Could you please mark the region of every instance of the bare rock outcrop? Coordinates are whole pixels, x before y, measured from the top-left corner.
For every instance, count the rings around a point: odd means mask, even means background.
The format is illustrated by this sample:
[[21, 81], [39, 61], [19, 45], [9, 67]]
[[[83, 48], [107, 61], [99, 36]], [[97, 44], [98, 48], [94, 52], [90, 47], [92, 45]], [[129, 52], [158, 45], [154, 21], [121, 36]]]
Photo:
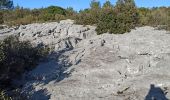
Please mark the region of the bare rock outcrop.
[[[34, 100], [80, 100], [144, 100], [150, 100], [154, 99], [159, 100], [168, 100], [170, 97], [170, 43], [170, 34], [167, 34], [168, 32], [164, 30], [156, 30], [152, 27], [147, 26], [137, 28], [129, 33], [122, 34], [118, 35], [105, 33], [101, 35], [96, 35], [95, 28], [94, 26], [90, 26], [76, 25], [70, 20], [66, 20], [59, 23], [58, 22], [39, 24], [33, 24], [21, 26], [18, 29], [10, 31], [9, 34], [18, 34], [21, 40], [29, 40], [36, 45], [40, 43], [47, 45], [53, 46], [55, 52], [49, 55], [49, 61], [39, 64], [37, 68], [30, 72], [25, 75], [26, 79], [26, 84], [24, 84], [23, 91], [24, 93], [28, 92], [32, 95], [31, 99]], [[41, 93], [46, 93], [45, 97], [41, 96]]]

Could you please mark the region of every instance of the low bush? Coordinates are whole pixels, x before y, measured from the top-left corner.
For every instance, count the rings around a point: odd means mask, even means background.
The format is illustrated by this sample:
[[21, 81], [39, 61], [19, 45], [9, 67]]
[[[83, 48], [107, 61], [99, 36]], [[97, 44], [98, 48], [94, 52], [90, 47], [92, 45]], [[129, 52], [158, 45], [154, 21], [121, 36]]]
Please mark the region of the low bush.
[[[29, 41], [19, 41], [18, 37], [14, 36], [11, 36], [0, 42], [0, 77], [0, 88], [1, 86], [3, 87], [10, 84], [10, 83], [11, 82], [9, 81], [21, 76], [24, 72], [32, 70], [37, 65], [41, 58], [42, 58], [48, 55], [48, 53], [49, 49], [44, 47], [33, 47]], [[7, 84], [8, 82], [9, 84]]]
[[0, 100], [13, 100], [8, 96], [6, 95], [4, 91], [0, 90]]
[[4, 23], [3, 22], [3, 14], [0, 10], [0, 24]]
[[67, 18], [63, 15], [57, 14], [55, 16], [55, 21], [59, 21], [58, 22]]
[[[70, 7], [66, 9], [64, 9], [60, 7], [54, 6], [50, 6], [46, 8], [34, 9], [29, 9], [21, 7], [18, 6], [11, 10], [12, 9], [0, 9], [0, 24], [6, 24], [11, 26], [13, 25], [28, 24], [36, 22], [40, 23], [42, 22], [59, 21], [65, 19], [74, 19], [77, 24], [88, 25], [97, 25], [98, 29], [97, 28], [98, 34], [102, 34], [102, 32], [110, 32], [115, 34], [129, 32], [129, 31], [137, 26], [142, 26], [146, 25], [151, 26], [166, 25], [165, 29], [170, 30], [169, 19], [170, 21], [170, 7], [163, 7], [143, 8], [137, 8], [135, 4], [134, 0], [117, 0], [117, 1], [116, 5], [112, 5], [110, 1], [106, 1], [101, 8], [101, 3], [95, 0], [92, 0], [90, 4], [90, 8], [85, 9], [78, 12], [74, 11], [74, 9]], [[104, 19], [108, 17], [114, 17], [114, 19]], [[112, 13], [110, 13], [110, 10], [113, 10]], [[106, 22], [109, 22], [109, 25], [106, 24]], [[109, 13], [109, 15], [106, 14]]]

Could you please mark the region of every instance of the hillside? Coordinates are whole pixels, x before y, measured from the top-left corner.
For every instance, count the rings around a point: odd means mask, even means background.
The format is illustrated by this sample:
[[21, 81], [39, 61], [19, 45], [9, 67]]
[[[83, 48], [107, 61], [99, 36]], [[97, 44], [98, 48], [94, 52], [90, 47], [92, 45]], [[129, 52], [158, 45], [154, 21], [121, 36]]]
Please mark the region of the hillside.
[[39, 24], [34, 24], [22, 25], [18, 27], [1, 29], [0, 34], [1, 39], [11, 34], [18, 35], [21, 41], [30, 40], [33, 44], [38, 45], [49, 45], [53, 51], [45, 62], [41, 62], [33, 71], [24, 74], [22, 80], [15, 80], [14, 82], [16, 85], [23, 84], [22, 93], [26, 95], [31, 94], [30, 99], [35, 100], [106, 100], [149, 100], [153, 97], [159, 100], [169, 100], [166, 98], [170, 98], [170, 81], [169, 83], [170, 77], [169, 71], [170, 61], [170, 33], [164, 30], [156, 30], [155, 28], [147, 26], [143, 27], [138, 27], [129, 33], [121, 34], [110, 34], [106, 33], [101, 35], [96, 35], [95, 28], [94, 26], [88, 26], [78, 25], [74, 24], [72, 20], [64, 20], [59, 23], [55, 22]]

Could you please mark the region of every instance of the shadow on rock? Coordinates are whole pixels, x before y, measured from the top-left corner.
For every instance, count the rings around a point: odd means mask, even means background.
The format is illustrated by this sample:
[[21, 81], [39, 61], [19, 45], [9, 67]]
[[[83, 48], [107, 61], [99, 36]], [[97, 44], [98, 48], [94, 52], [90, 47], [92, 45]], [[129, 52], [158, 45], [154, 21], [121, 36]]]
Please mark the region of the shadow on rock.
[[155, 87], [154, 83], [153, 85], [152, 83], [150, 86], [150, 89], [146, 97], [145, 96], [145, 100], [170, 100], [166, 98], [166, 93], [167, 95], [166, 90], [163, 90], [159, 87]]
[[73, 49], [64, 49], [66, 50], [57, 51], [59, 52], [54, 52], [50, 54], [47, 61], [39, 64], [36, 69], [35, 69], [27, 74], [25, 78], [26, 82], [25, 86], [24, 86], [23, 90], [26, 90], [27, 92], [26, 94], [33, 91], [32, 98], [31, 99], [35, 98], [39, 98], [34, 100], [37, 100], [44, 96], [44, 99], [40, 99], [43, 100], [49, 100], [47, 99], [51, 96], [50, 95], [46, 95], [44, 94], [44, 90], [40, 89], [39, 91], [34, 91], [34, 89], [31, 89], [31, 87], [35, 87], [33, 85], [35, 82], [37, 85], [40, 84], [45, 85], [52, 81], [57, 82], [61, 81], [65, 78], [69, 77], [70, 75], [74, 70], [74, 69], [67, 71], [68, 69], [72, 64], [69, 60], [68, 57], [70, 56], [64, 54], [69, 51]]
[[55, 60], [56, 66], [55, 64], [56, 68], [55, 66], [56, 69], [52, 71], [57, 71], [55, 72], [56, 78], [55, 76], [53, 80], [53, 77], [52, 79], [45, 82], [47, 84], [51, 81], [55, 80], [57, 82], [61, 81], [65, 78], [68, 78], [70, 75], [74, 70], [75, 69], [72, 69], [68, 71], [67, 70], [71, 65], [72, 67], [72, 64], [69, 60], [68, 58], [70, 57], [66, 55], [64, 55], [64, 53], [72, 50], [72, 48], [67, 48], [69, 49], [66, 49], [56, 52], [50, 55], [54, 56], [56, 61]]
[[50, 99], [50, 95], [48, 94], [46, 89], [41, 89], [43, 90], [36, 91], [33, 95], [35, 95], [33, 96], [38, 98], [32, 98], [34, 100], [39, 100], [37, 99], [42, 100], [49, 100]]

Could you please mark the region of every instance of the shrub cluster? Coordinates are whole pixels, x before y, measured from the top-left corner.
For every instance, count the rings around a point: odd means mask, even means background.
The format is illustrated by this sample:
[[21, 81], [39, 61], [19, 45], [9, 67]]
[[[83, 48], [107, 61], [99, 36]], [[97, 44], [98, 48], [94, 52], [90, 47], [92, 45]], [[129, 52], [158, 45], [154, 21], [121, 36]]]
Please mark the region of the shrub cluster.
[[102, 9], [100, 19], [99, 17], [99, 22], [97, 24], [97, 28], [96, 30], [98, 34], [102, 34], [107, 32], [115, 34], [122, 34], [126, 32], [128, 32], [131, 30], [129, 29], [135, 28], [135, 27], [138, 23], [139, 16], [138, 15], [137, 9], [133, 0], [128, 0], [124, 1], [122, 0], [118, 0], [118, 1], [115, 7], [112, 6], [109, 2], [108, 0], [104, 5]]
[[[55, 6], [51, 6], [46, 8], [34, 9], [29, 9], [17, 6], [12, 9], [13, 7], [10, 2], [12, 0], [3, 0], [9, 2], [6, 8], [11, 8], [9, 9], [1, 9], [0, 12], [0, 24], [14, 25], [27, 24], [37, 22], [55, 21], [59, 21], [65, 19], [74, 19], [77, 24], [90, 25], [96, 25], [97, 29], [96, 30], [98, 34], [101, 34], [107, 32], [117, 34], [121, 34], [127, 32], [128, 32], [136, 26], [141, 26], [145, 25], [154, 26], [161, 25], [166, 26], [165, 29], [170, 30], [170, 24], [169, 26], [170, 20], [170, 7], [166, 7], [146, 8], [137, 8], [135, 4], [134, 0], [118, 0], [116, 4], [116, 5], [111, 4], [111, 2], [107, 1], [101, 6], [100, 2], [93, 0], [90, 4], [90, 8], [85, 9], [78, 12], [74, 11], [74, 9], [70, 7], [66, 9], [64, 9], [60, 7]], [[3, 7], [5, 6], [1, 6], [1, 8]]]
[[8, 96], [7, 95], [4, 91], [0, 90], [0, 100], [13, 100]]
[[23, 25], [33, 23], [39, 23], [49, 21], [58, 21], [68, 18], [67, 16], [73, 15], [75, 12], [70, 10], [70, 8], [68, 9], [64, 9], [60, 7], [55, 6], [51, 6], [46, 8], [35, 9], [31, 10], [30, 9], [17, 6], [18, 7], [16, 7], [12, 10], [8, 9], [4, 10], [0, 10], [0, 24], [6, 24], [10, 26], [14, 25], [18, 25], [22, 24]]
[[41, 58], [45, 57], [48, 53], [49, 49], [47, 49], [44, 47], [33, 47], [29, 41], [19, 41], [18, 37], [14, 36], [11, 36], [7, 38], [0, 42], [0, 77], [0, 87], [1, 89], [5, 87], [5, 86], [10, 84], [11, 80], [21, 76], [24, 72], [32, 70], [41, 59]]
[[101, 13], [101, 6], [100, 2], [93, 0], [90, 5], [90, 8], [89, 9], [81, 10], [77, 15], [75, 19], [75, 20], [77, 24], [90, 25], [97, 24]]
[[139, 23], [142, 27], [142, 25], [157, 26], [160, 25], [167, 26], [163, 28], [166, 28], [164, 29], [170, 30], [170, 24], [169, 26], [170, 22], [170, 7], [157, 7], [155, 8], [150, 8], [152, 9], [144, 8], [138, 8], [138, 10], [140, 18]]

